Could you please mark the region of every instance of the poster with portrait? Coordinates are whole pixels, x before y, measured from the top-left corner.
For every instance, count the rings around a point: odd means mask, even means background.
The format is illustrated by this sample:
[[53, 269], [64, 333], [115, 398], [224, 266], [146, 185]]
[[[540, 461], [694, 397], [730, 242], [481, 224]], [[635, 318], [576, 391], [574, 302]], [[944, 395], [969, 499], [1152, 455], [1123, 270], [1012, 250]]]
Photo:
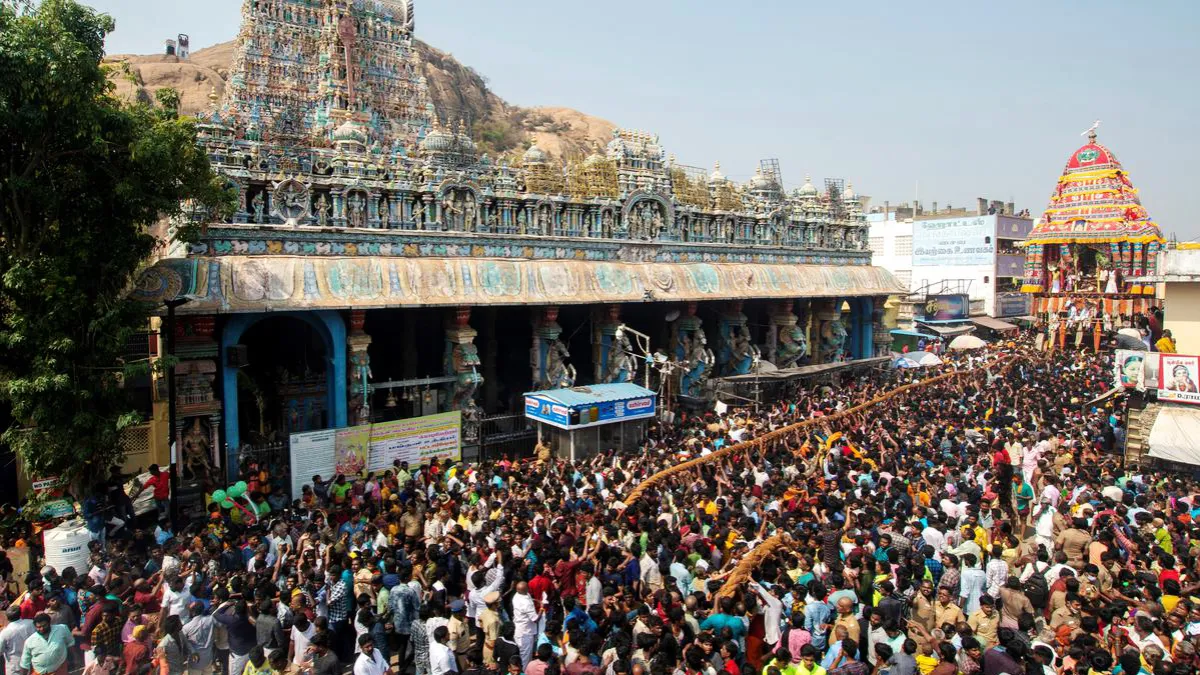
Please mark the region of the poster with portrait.
[[1159, 401], [1171, 401], [1183, 403], [1200, 404], [1200, 356], [1191, 355], [1159, 354], [1159, 366], [1158, 397]]
[[1136, 389], [1140, 391], [1145, 391], [1145, 360], [1147, 353], [1142, 351], [1128, 350], [1116, 350], [1114, 365], [1114, 386], [1125, 389]]

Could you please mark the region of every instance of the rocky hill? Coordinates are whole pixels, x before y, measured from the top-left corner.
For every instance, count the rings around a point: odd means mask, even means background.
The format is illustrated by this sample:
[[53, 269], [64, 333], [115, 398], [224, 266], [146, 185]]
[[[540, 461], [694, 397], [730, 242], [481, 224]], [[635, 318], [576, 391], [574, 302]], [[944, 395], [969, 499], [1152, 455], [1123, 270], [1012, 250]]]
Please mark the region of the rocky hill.
[[[453, 56], [415, 40], [434, 105], [443, 117], [473, 120], [473, 133], [481, 149], [493, 156], [518, 153], [533, 142], [553, 156], [564, 158], [586, 154], [608, 142], [615, 124], [569, 108], [557, 107], [523, 107], [509, 104], [492, 92], [483, 77], [471, 67], [462, 65]], [[193, 52], [186, 62], [168, 55], [110, 55], [105, 60], [114, 66], [112, 75], [119, 95], [151, 99], [158, 88], [172, 87], [181, 94], [181, 113], [193, 114], [208, 107], [210, 92], [222, 95], [236, 45], [230, 41]]]

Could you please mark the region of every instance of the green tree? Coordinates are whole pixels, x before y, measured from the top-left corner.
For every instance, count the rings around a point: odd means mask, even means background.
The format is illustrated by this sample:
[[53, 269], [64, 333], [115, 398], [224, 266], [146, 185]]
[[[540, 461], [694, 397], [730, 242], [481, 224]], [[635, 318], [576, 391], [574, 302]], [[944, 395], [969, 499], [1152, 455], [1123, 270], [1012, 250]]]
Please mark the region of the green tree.
[[155, 224], [180, 215], [184, 202], [202, 207], [188, 210], [216, 215], [230, 206], [230, 199], [197, 143], [193, 121], [177, 117], [171, 92], [158, 97], [159, 105], [117, 100], [102, 63], [104, 37], [113, 29], [113, 19], [71, 0], [45, 0], [37, 5], [0, 0], [0, 207], [0, 407], [7, 406], [12, 420], [0, 439], [14, 449], [29, 475], [92, 476], [120, 459], [119, 430], [138, 421], [120, 388], [123, 347], [132, 332], [145, 329], [151, 310], [127, 297], [135, 278], [159, 245], [149, 229]]

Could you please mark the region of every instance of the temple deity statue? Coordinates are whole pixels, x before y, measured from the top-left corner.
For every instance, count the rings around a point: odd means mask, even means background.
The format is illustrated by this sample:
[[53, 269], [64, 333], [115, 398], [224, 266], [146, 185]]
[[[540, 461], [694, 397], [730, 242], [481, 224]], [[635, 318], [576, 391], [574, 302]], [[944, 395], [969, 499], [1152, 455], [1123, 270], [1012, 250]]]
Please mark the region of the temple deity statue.
[[329, 206], [328, 202], [324, 194], [321, 194], [317, 199], [315, 205], [317, 224], [323, 227], [328, 224]]
[[843, 353], [847, 334], [844, 324], [840, 319], [825, 321], [821, 335], [821, 362], [830, 363], [838, 361]]
[[462, 231], [467, 232], [475, 231], [475, 226], [477, 206], [474, 196], [468, 192], [463, 196], [463, 205], [462, 210], [463, 214], [462, 227]]
[[730, 348], [731, 359], [730, 366], [731, 370], [738, 374], [749, 373], [753, 365], [760, 357], [760, 350], [752, 344], [749, 329], [744, 326], [739, 326], [732, 329]]
[[776, 347], [776, 366], [781, 369], [793, 367], [809, 351], [804, 330], [797, 326], [782, 327], [778, 336], [778, 343]]
[[683, 372], [680, 379], [680, 395], [697, 398], [702, 396], [704, 385], [711, 373], [712, 368], [716, 361], [714, 353], [707, 346], [707, 339], [702, 331], [695, 331], [695, 339], [685, 334], [682, 338], [679, 350], [686, 355], [682, 361]]
[[606, 211], [602, 212], [601, 221], [601, 228], [602, 236], [610, 237], [614, 234], [613, 229], [613, 217], [611, 211]]
[[254, 223], [259, 224], [264, 224], [264, 212], [265, 200], [263, 196], [263, 192], [259, 191], [251, 201], [251, 203], [254, 215]]
[[639, 209], [635, 208], [629, 210], [628, 219], [628, 230], [629, 238], [637, 240], [642, 238], [643, 226], [643, 221], [641, 213]]
[[360, 228], [365, 227], [366, 223], [366, 211], [367, 203], [363, 196], [357, 192], [352, 192], [348, 198], [349, 214], [348, 220], [350, 226]]
[[202, 428], [200, 418], [196, 417], [182, 440], [185, 473], [193, 479], [199, 479], [209, 476], [212, 471], [211, 457], [209, 436], [206, 430]]
[[477, 347], [473, 344], [468, 343], [454, 345], [450, 355], [450, 360], [453, 373], [455, 377], [449, 403], [451, 409], [463, 409], [468, 401], [472, 400], [475, 392], [484, 379], [476, 372], [480, 362]]
[[457, 230], [458, 216], [461, 212], [454, 200], [452, 192], [446, 194], [441, 200], [440, 204], [442, 231]]

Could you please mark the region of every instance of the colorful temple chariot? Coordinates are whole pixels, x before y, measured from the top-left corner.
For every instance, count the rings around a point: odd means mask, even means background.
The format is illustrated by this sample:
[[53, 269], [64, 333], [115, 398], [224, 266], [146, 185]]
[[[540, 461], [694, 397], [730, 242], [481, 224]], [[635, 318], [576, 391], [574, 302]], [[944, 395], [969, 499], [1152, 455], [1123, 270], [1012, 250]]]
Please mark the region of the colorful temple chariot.
[[[882, 321], [885, 296], [902, 290], [890, 272], [870, 265], [863, 206], [851, 189], [819, 191], [810, 181], [788, 193], [776, 176], [758, 172], [745, 184], [674, 162], [653, 134], [619, 128], [604, 149], [565, 165], [534, 144], [509, 160], [479, 154], [468, 121], [434, 109], [413, 48], [414, 6], [409, 0], [246, 0], [230, 85], [199, 120], [200, 141], [239, 199], [230, 222], [205, 223], [198, 241], [178, 243], [141, 278], [137, 294], [151, 303], [179, 299], [180, 374], [193, 387], [210, 387], [211, 410], [179, 422], [179, 429], [207, 436], [205, 445], [231, 474], [249, 450], [286, 443], [288, 433], [458, 409], [467, 417], [520, 411], [523, 393], [534, 389], [648, 379], [666, 390], [703, 396], [708, 378], [748, 373], [762, 359], [792, 365], [874, 357], [889, 343]], [[647, 360], [624, 335], [623, 325], [647, 336], [672, 367], [646, 375]]]
[[1113, 151], [1097, 142], [1095, 128], [1088, 130], [1088, 142], [1070, 156], [1046, 209], [1026, 241], [1026, 261], [1022, 291], [1033, 295], [1033, 311], [1048, 329], [1052, 344], [1065, 345], [1069, 336], [1078, 345], [1088, 338], [1098, 347], [1102, 331], [1118, 329], [1156, 304], [1154, 284], [1141, 285], [1137, 280], [1155, 268], [1155, 259], [1165, 243], [1160, 230], [1141, 203], [1137, 191]]

